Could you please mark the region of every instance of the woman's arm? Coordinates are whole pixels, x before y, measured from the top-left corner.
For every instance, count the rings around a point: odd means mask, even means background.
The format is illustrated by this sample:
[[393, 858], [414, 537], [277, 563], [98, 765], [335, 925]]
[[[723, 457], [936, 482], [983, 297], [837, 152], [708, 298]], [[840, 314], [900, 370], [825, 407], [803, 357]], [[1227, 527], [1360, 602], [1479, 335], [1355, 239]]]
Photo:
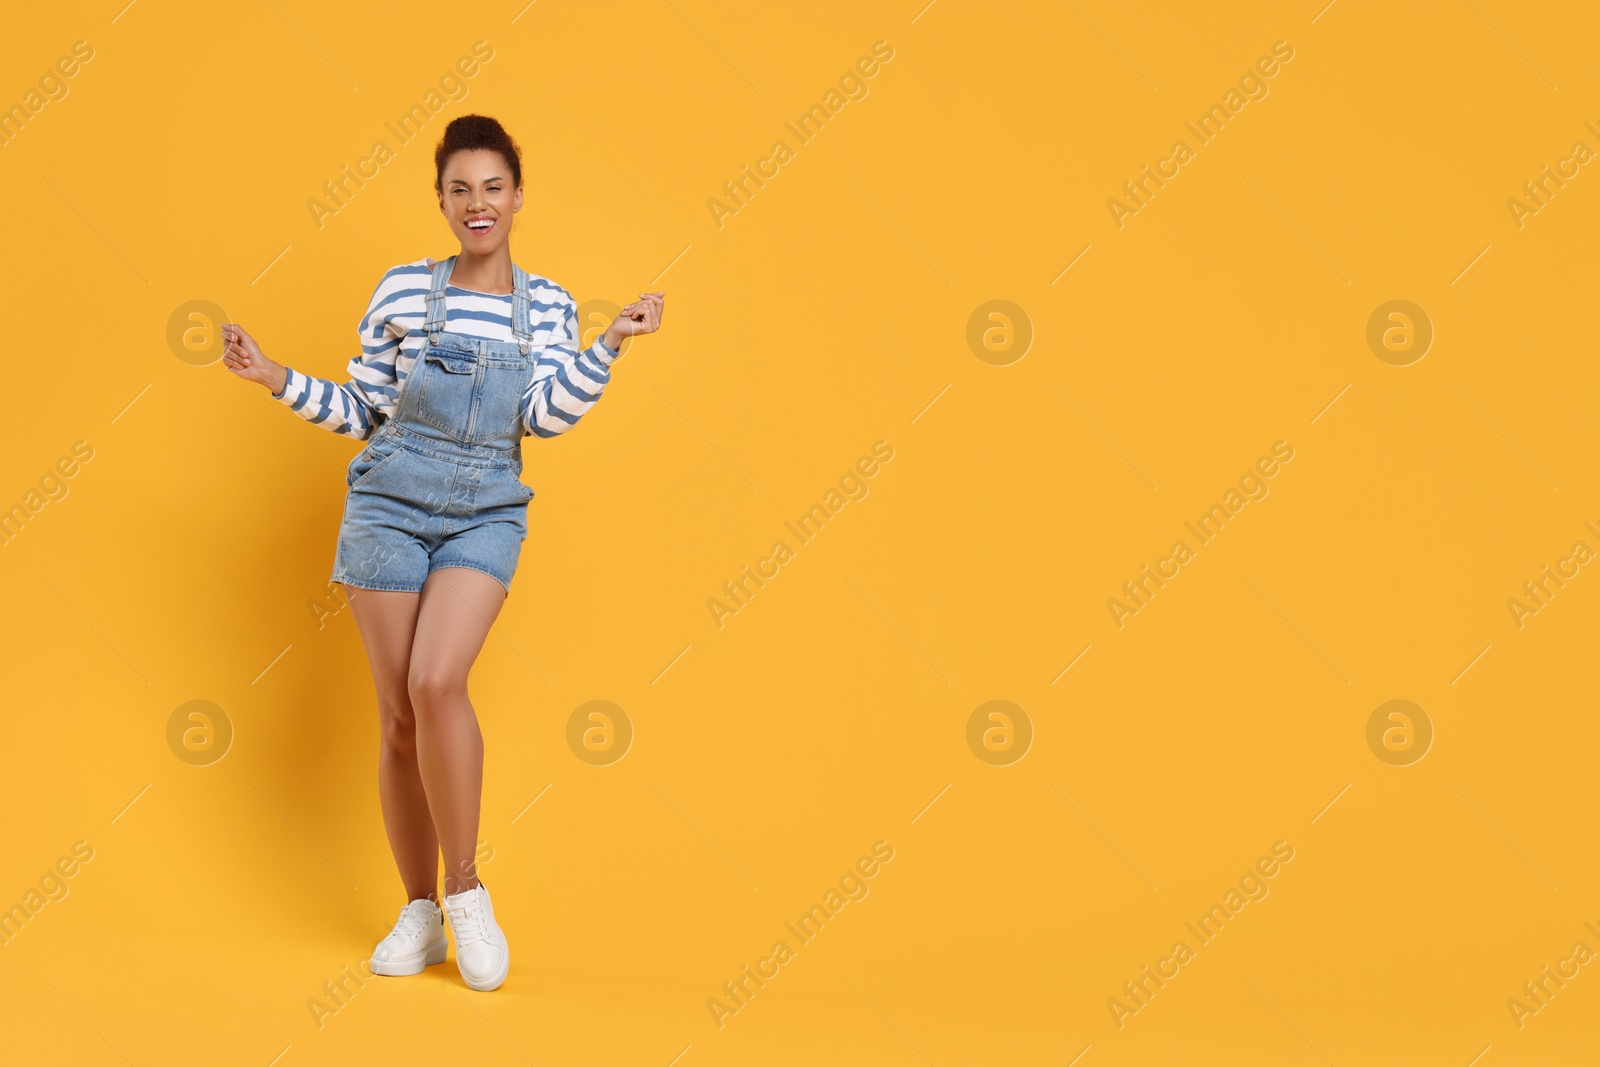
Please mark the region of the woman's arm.
[[391, 313], [404, 280], [396, 277], [397, 267], [385, 273], [375, 290], [358, 328], [362, 352], [348, 363], [349, 380], [342, 384], [308, 375], [266, 357], [252, 337], [235, 324], [224, 324], [225, 362], [237, 374], [267, 387], [272, 398], [286, 404], [292, 411], [314, 425], [359, 440], [369, 439], [384, 419], [382, 404], [391, 407], [398, 395], [396, 361], [400, 351], [400, 339], [391, 328]]
[[563, 322], [555, 338], [537, 357], [532, 381], [524, 397], [524, 432], [547, 438], [568, 431], [596, 403], [610, 380], [610, 368], [626, 339], [654, 332], [660, 325], [664, 292], [641, 294], [641, 299], [626, 305], [604, 333], [582, 353], [578, 353], [579, 331], [575, 304], [568, 300]]
[[619, 350], [608, 347], [603, 336], [582, 352], [577, 351], [579, 340], [576, 306], [568, 302], [562, 325], [536, 359], [532, 380], [523, 398], [523, 423], [525, 432], [542, 437], [551, 437], [567, 431], [597, 402], [610, 380], [610, 367]]
[[270, 394], [273, 399], [286, 403], [290, 409], [312, 424], [358, 440], [367, 440], [383, 420], [372, 397], [385, 394], [384, 382], [385, 366], [391, 395], [394, 378], [393, 363], [375, 365], [364, 362], [364, 355], [350, 360], [348, 367], [351, 379], [341, 384], [304, 374], [286, 366], [283, 390]]

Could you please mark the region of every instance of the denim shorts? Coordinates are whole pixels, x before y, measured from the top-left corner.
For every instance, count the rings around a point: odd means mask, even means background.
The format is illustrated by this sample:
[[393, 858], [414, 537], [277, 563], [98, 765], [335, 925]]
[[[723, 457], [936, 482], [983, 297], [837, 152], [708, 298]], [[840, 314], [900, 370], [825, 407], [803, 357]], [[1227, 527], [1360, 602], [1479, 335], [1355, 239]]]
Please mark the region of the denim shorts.
[[422, 436], [391, 420], [348, 465], [346, 500], [331, 580], [362, 589], [420, 592], [427, 577], [441, 567], [463, 567], [489, 574], [509, 590], [527, 532], [527, 505], [535, 493], [520, 481], [521, 455], [494, 455], [450, 442]]

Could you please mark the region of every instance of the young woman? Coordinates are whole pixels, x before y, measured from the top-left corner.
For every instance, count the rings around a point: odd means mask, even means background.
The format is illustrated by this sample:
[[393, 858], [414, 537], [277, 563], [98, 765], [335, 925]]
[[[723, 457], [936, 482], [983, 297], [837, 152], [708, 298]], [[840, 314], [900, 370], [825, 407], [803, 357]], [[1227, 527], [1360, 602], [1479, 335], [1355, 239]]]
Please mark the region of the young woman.
[[[475, 866], [484, 745], [467, 689], [469, 671], [509, 591], [526, 531], [526, 508], [534, 493], [520, 482], [522, 437], [563, 434], [599, 399], [623, 340], [659, 329], [664, 292], [649, 293], [624, 307], [602, 336], [581, 352], [575, 303], [566, 289], [513, 263], [508, 240], [514, 214], [524, 206], [519, 148], [495, 119], [467, 114], [450, 122], [436, 151], [437, 203], [462, 249], [445, 260], [422, 259], [387, 270], [373, 294], [360, 328], [362, 353], [349, 362], [350, 381], [340, 384], [306, 375], [267, 358], [253, 338], [236, 324], [223, 325], [224, 363], [239, 377], [262, 385], [301, 417], [333, 432], [370, 443], [349, 464], [346, 501], [331, 578], [343, 584], [372, 670], [380, 718], [379, 793], [388, 836], [408, 900], [390, 934], [377, 943], [370, 966], [379, 975], [411, 975], [446, 959], [445, 916], [456, 940], [458, 969], [469, 988], [488, 991], [501, 985], [509, 969], [509, 950]], [[440, 850], [446, 863], [442, 914], [436, 891]]]

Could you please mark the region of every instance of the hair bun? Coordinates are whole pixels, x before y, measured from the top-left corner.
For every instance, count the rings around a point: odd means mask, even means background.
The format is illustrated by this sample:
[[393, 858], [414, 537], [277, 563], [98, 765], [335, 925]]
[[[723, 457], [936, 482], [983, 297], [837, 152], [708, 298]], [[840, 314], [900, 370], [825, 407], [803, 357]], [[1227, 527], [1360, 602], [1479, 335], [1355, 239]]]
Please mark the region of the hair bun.
[[498, 120], [485, 115], [470, 114], [457, 117], [449, 122], [436, 150], [436, 192], [442, 193], [442, 175], [449, 158], [458, 151], [487, 150], [499, 152], [510, 169], [513, 188], [521, 186], [520, 148]]

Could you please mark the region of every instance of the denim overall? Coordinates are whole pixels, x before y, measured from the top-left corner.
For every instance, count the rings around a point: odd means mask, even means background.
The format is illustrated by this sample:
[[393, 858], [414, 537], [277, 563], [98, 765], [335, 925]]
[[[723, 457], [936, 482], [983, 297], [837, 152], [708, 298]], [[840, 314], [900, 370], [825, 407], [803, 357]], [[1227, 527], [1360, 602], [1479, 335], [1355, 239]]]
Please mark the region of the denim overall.
[[522, 400], [531, 382], [537, 353], [530, 323], [529, 276], [513, 262], [512, 327], [515, 342], [497, 341], [446, 331], [445, 290], [457, 256], [434, 264], [422, 331], [428, 336], [401, 387], [399, 407], [348, 466], [346, 502], [331, 580], [361, 589], [420, 592], [427, 575], [442, 567], [464, 567], [488, 573], [508, 589], [527, 533], [526, 509], [535, 493], [521, 482]]

